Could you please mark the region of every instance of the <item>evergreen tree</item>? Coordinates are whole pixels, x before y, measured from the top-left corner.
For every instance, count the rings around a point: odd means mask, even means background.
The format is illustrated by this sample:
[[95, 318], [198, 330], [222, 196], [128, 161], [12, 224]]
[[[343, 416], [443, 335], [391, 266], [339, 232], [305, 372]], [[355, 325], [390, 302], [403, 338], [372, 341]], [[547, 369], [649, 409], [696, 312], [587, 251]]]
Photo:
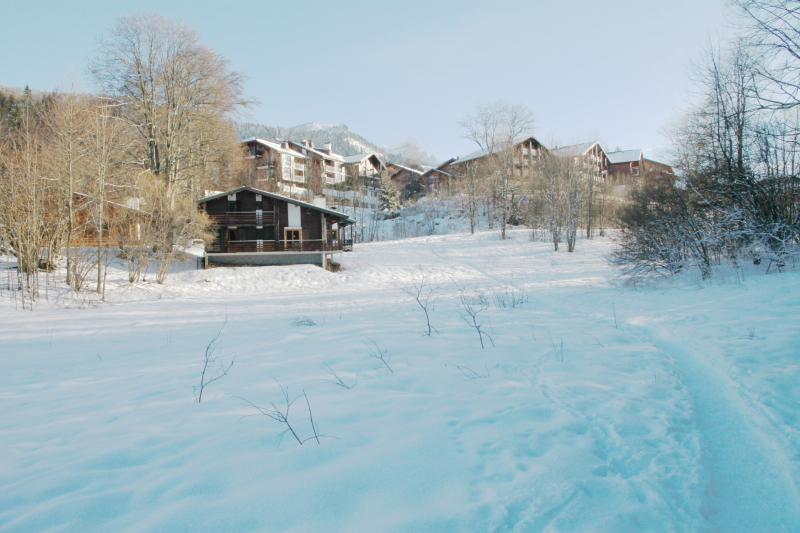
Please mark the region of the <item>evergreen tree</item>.
[[379, 207], [382, 212], [389, 216], [397, 216], [401, 207], [400, 195], [394, 184], [389, 180], [385, 180], [384, 186], [381, 190]]

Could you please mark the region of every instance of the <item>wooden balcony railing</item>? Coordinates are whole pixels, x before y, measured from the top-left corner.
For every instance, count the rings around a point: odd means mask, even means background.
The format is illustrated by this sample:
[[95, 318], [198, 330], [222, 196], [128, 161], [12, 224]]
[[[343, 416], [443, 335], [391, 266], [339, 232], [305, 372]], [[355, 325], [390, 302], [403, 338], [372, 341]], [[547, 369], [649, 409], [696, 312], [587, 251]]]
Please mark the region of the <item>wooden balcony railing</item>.
[[276, 241], [241, 240], [239, 241], [231, 241], [221, 244], [215, 242], [205, 248], [208, 253], [250, 253], [273, 252], [334, 252], [343, 250], [343, 241], [333, 241], [325, 242], [321, 240], [286, 241], [282, 240]]
[[209, 213], [209, 217], [215, 224], [223, 226], [252, 225], [258, 226], [275, 224], [275, 215], [273, 211], [259, 211], [238, 211], [236, 212], [214, 213]]

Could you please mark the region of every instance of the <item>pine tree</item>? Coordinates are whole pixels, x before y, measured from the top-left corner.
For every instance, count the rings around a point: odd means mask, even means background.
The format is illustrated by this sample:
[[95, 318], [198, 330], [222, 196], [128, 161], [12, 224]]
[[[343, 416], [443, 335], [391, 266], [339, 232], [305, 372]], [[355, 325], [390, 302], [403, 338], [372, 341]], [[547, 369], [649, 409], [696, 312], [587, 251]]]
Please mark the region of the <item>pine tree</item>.
[[380, 194], [380, 205], [379, 203], [380, 210], [390, 217], [397, 216], [401, 207], [400, 195], [394, 184], [390, 180], [386, 180]]

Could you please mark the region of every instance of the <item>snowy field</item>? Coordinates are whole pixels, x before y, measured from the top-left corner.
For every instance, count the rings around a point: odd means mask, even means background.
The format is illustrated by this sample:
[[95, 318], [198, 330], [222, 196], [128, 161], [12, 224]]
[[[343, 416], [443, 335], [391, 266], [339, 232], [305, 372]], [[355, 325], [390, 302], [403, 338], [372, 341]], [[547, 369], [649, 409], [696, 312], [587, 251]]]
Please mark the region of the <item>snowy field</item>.
[[[504, 243], [493, 233], [441, 236], [360, 245], [340, 258], [344, 271], [333, 274], [314, 267], [226, 268], [175, 273], [163, 287], [150, 282], [128, 287], [121, 271], [110, 274], [108, 304], [92, 304], [54, 298], [30, 312], [16, 310], [8, 295], [0, 298], [0, 531], [14, 531], [800, 531], [800, 274], [723, 276], [706, 285], [690, 277], [633, 288], [622, 285], [604, 259], [613, 246], [607, 238], [579, 242], [576, 254], [555, 253], [520, 230]], [[219, 365], [235, 361], [228, 374], [205, 389], [202, 404], [194, 401], [206, 345], [222, 329], [215, 353]], [[433, 335], [427, 337], [424, 314], [406, 291], [423, 277], [431, 295]], [[282, 386], [294, 400], [288, 418], [302, 445], [279, 423], [258, 411], [283, 406]], [[466, 323], [462, 299], [469, 301], [486, 336], [482, 350], [477, 330]]]

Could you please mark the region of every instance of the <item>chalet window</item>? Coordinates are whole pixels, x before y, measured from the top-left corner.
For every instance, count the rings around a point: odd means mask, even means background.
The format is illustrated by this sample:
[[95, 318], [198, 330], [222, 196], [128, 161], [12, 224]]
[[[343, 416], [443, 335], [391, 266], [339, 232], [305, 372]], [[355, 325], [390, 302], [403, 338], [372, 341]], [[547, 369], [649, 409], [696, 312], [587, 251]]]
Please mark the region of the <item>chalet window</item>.
[[301, 241], [302, 229], [300, 228], [290, 228], [286, 227], [288, 228], [284, 228], [284, 240], [288, 242], [296, 242]]

